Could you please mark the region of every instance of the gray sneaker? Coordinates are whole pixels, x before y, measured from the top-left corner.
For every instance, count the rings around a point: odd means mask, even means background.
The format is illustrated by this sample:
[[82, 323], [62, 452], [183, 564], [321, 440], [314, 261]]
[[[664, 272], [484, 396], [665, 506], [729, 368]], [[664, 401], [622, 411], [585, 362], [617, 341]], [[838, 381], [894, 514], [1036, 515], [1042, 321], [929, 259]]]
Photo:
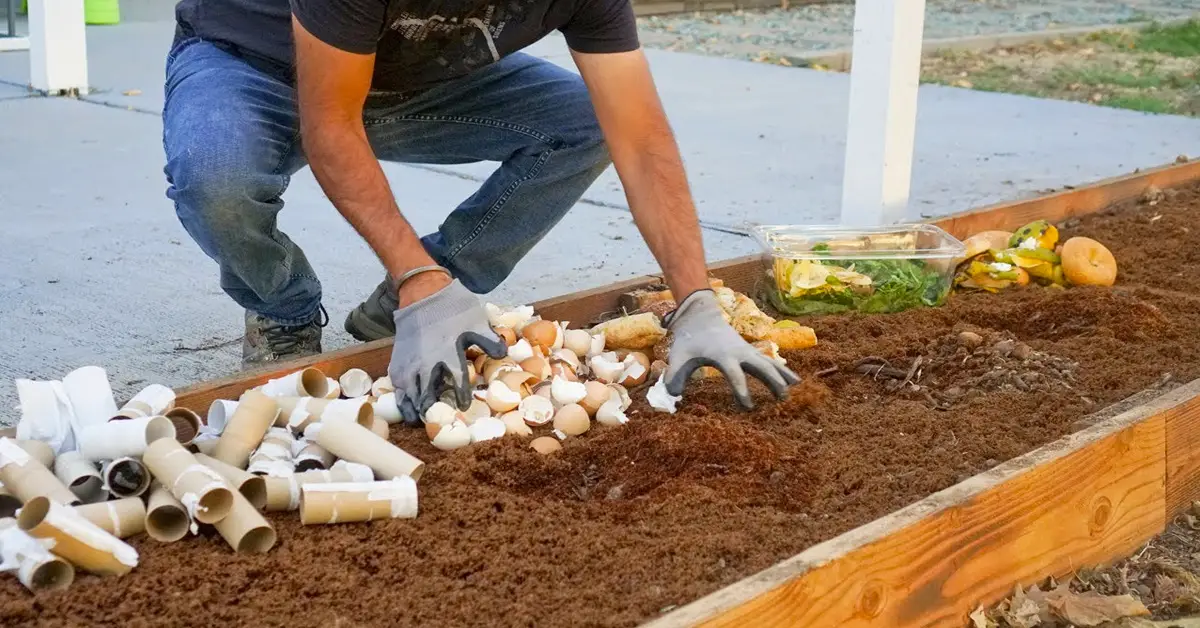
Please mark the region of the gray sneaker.
[[322, 306], [317, 320], [307, 324], [295, 326], [286, 326], [259, 315], [247, 311], [245, 317], [245, 332], [243, 344], [243, 366], [248, 366], [272, 362], [289, 360], [322, 353], [321, 343], [322, 329], [328, 322], [328, 314]]
[[395, 335], [394, 313], [398, 307], [398, 297], [390, 279], [385, 278], [367, 299], [348, 314], [344, 324], [345, 330], [357, 340], [365, 342], [391, 337]]

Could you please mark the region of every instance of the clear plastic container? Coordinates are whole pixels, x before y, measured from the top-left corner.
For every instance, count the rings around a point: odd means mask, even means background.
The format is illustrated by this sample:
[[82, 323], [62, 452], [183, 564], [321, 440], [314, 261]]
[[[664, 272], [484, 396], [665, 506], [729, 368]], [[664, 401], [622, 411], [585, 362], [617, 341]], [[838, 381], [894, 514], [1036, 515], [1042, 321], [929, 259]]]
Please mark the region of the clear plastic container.
[[925, 224], [902, 224], [869, 228], [851, 228], [835, 226], [755, 226], [752, 232], [762, 247], [767, 278], [765, 295], [773, 307], [781, 313], [792, 316], [832, 314], [847, 312], [878, 313], [898, 312], [916, 307], [942, 306], [952, 288], [955, 263], [965, 255], [964, 244], [937, 226]]

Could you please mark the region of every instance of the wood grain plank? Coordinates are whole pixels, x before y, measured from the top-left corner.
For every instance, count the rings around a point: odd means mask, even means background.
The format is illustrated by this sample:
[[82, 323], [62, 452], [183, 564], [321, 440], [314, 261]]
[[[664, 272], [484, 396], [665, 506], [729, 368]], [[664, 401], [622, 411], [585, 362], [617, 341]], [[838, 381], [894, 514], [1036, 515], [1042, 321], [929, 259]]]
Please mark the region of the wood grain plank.
[[897, 628], [966, 625], [966, 615], [979, 604], [991, 603], [1010, 593], [1014, 583], [1029, 584], [1048, 575], [1063, 575], [1080, 566], [1106, 562], [1134, 550], [1166, 526], [1166, 421], [1173, 414], [1193, 415], [1200, 389], [1200, 379], [1156, 399], [963, 482], [883, 518], [813, 548], [646, 625], [650, 628], [685, 626], [861, 626]]
[[1200, 500], [1200, 399], [1196, 399], [1171, 410], [1166, 416], [1166, 517], [1170, 519], [1189, 508], [1194, 501]]

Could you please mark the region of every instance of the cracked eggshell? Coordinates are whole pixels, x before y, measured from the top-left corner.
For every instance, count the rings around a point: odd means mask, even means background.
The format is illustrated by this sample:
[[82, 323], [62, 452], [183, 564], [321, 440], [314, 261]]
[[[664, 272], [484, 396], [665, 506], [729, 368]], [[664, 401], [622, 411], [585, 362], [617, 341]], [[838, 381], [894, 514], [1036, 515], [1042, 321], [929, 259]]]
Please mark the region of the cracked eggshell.
[[574, 371], [578, 371], [581, 365], [580, 358], [573, 352], [566, 348], [554, 350], [551, 355], [550, 360], [551, 365], [558, 363], [562, 363], [567, 365]]
[[514, 391], [507, 386], [504, 382], [498, 380], [492, 382], [487, 389], [487, 405], [495, 412], [507, 412], [517, 407], [522, 399], [520, 393]]
[[563, 347], [571, 352], [579, 358], [583, 358], [587, 356], [592, 345], [592, 335], [586, 330], [580, 329], [564, 330], [564, 338]]
[[547, 436], [543, 436], [532, 440], [530, 443], [530, 447], [540, 454], [545, 455], [560, 451], [562, 447], [561, 443], [555, 438]]
[[471, 429], [465, 424], [460, 421], [456, 421], [447, 425], [442, 425], [434, 423], [427, 423], [426, 428], [433, 446], [444, 451], [454, 450], [470, 444], [472, 436]]
[[578, 402], [580, 406], [584, 408], [590, 416], [594, 416], [600, 407], [609, 400], [611, 395], [614, 394], [606, 385], [598, 381], [593, 380], [585, 383], [586, 394], [584, 398]]
[[532, 436], [533, 432], [531, 428], [526, 423], [520, 410], [516, 410], [504, 414], [500, 419], [506, 425], [506, 434], [525, 437]]
[[449, 403], [442, 401], [438, 401], [431, 405], [423, 417], [425, 424], [430, 424], [447, 425], [455, 421], [463, 419], [462, 413]]
[[561, 377], [556, 377], [552, 380], [551, 387], [551, 398], [557, 405], [562, 406], [570, 404], [576, 404], [587, 396], [587, 390], [586, 385], [578, 382], [573, 382]]
[[667, 362], [660, 360], [654, 360], [650, 366], [649, 379], [658, 379], [663, 377], [668, 366]]
[[614, 396], [603, 403], [596, 413], [595, 417], [598, 423], [607, 426], [619, 426], [628, 422], [628, 419], [621, 407], [621, 402], [618, 397]]
[[521, 338], [509, 348], [507, 357], [518, 364], [533, 357], [534, 357], [534, 350], [528, 339]]
[[626, 387], [636, 387], [646, 381], [650, 365], [650, 361], [644, 353], [638, 352], [630, 352], [625, 358], [622, 363], [624, 369], [619, 383]]
[[529, 425], [534, 426], [544, 425], [552, 420], [555, 412], [554, 405], [549, 399], [538, 395], [533, 395], [522, 400], [518, 407], [518, 411], [523, 421]]
[[548, 400], [552, 400], [552, 390], [550, 381], [544, 381], [537, 384], [532, 388], [533, 396], [540, 396]]
[[490, 384], [495, 381], [498, 377], [506, 372], [515, 371], [520, 371], [519, 365], [508, 358], [503, 358], [499, 360], [493, 360], [489, 359], [485, 364], [482, 371], [485, 383]]
[[501, 438], [505, 435], [507, 429], [505, 423], [499, 419], [491, 417], [486, 417], [478, 420], [473, 424], [469, 426], [470, 438], [472, 443]]
[[372, 385], [371, 390], [372, 396], [378, 398], [390, 392], [394, 392], [395, 388], [389, 376], [384, 376], [375, 380]]
[[468, 409], [462, 413], [464, 422], [471, 426], [478, 419], [492, 416], [492, 412], [486, 401], [477, 397], [474, 397]]
[[536, 376], [522, 370], [516, 370], [518, 371], [506, 372], [498, 377], [498, 381], [503, 382], [509, 389], [518, 392], [522, 399], [531, 394], [530, 384], [539, 382]]
[[504, 307], [489, 303], [485, 303], [484, 307], [488, 317], [489, 322], [492, 327], [505, 327], [517, 329], [523, 324], [534, 317], [534, 310], [532, 306], [527, 305], [508, 307]]
[[561, 330], [554, 322], [545, 320], [538, 320], [529, 323], [522, 330], [522, 337], [529, 342], [531, 346], [535, 346], [541, 348], [544, 353], [548, 352], [553, 348], [561, 333]]
[[553, 421], [553, 428], [569, 436], [576, 436], [585, 433], [590, 427], [590, 419], [586, 411], [582, 407], [575, 403], [571, 403], [563, 406], [555, 413]]
[[616, 395], [621, 402], [621, 406], [622, 410], [628, 409], [632, 403], [632, 399], [628, 393], [627, 389], [619, 384], [608, 384], [611, 394]]
[[611, 352], [597, 355], [589, 359], [589, 367], [593, 376], [598, 379], [606, 383], [618, 383], [624, 371], [624, 364], [616, 359], [616, 354]]
[[589, 360], [595, 356], [601, 354], [605, 351], [606, 341], [606, 336], [604, 332], [591, 334], [591, 345], [586, 355]]
[[553, 365], [550, 370], [550, 376], [556, 379], [559, 378], [572, 382], [578, 382], [579, 378], [574, 370], [570, 368], [567, 364], [560, 362]]
[[518, 337], [515, 331], [510, 327], [502, 326], [493, 328], [493, 330], [506, 346], [511, 347], [517, 342]]
[[531, 374], [538, 381], [550, 378], [552, 373], [550, 364], [545, 358], [534, 356], [520, 362], [521, 368], [527, 373]]

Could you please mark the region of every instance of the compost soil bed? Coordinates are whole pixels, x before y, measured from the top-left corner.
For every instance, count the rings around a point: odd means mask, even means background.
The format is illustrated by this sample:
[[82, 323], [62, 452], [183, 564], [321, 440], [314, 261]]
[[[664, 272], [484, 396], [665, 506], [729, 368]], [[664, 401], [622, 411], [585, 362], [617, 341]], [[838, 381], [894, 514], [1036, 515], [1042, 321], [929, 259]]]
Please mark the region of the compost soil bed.
[[818, 332], [819, 347], [784, 355], [805, 380], [785, 402], [774, 403], [756, 384], [757, 410], [740, 413], [720, 380], [693, 384], [677, 414], [654, 413], [636, 393], [629, 425], [611, 430], [597, 426], [552, 456], [538, 456], [520, 440], [506, 439], [443, 454], [430, 446], [422, 430], [392, 429], [392, 440], [429, 463], [421, 484], [421, 513], [417, 519], [301, 527], [295, 512], [272, 516], [280, 542], [266, 555], [235, 555], [211, 529], [172, 545], [132, 538], [142, 560], [131, 574], [116, 579], [81, 575], [66, 592], [30, 595], [12, 578], [0, 579], [0, 625], [243, 626], [455, 626], [634, 625], [721, 588], [803, 550], [1078, 429], [1082, 419], [1133, 394], [1200, 378], [1200, 187], [1123, 205], [1065, 226], [1064, 236], [1087, 235], [1108, 244], [1122, 265], [1116, 288], [1018, 289], [1000, 294], [955, 294], [945, 307], [890, 315], [824, 317], [805, 321]]

